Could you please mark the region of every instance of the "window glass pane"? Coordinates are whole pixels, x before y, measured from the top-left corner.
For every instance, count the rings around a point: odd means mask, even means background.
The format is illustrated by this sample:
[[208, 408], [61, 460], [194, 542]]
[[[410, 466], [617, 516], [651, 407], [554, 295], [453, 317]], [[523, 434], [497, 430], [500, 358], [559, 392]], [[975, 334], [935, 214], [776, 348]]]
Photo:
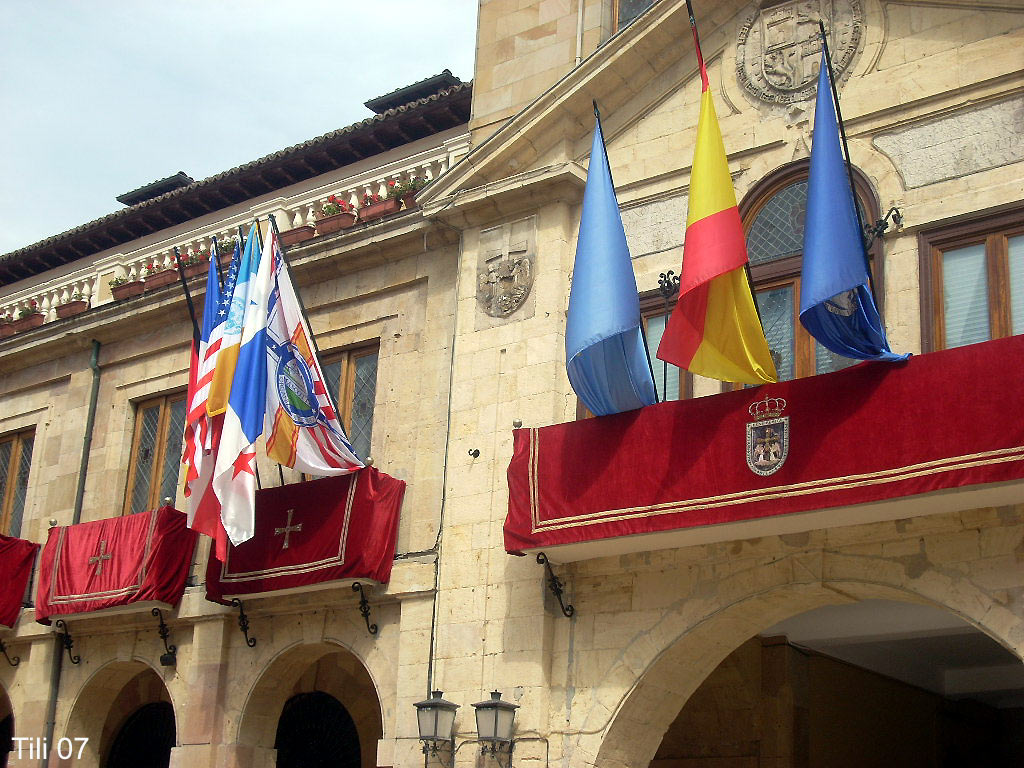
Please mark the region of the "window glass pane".
[[984, 243], [947, 251], [943, 255], [942, 269], [946, 348], [952, 348], [990, 339], [986, 252]]
[[135, 473], [133, 487], [131, 491], [129, 513], [135, 513], [147, 510], [154, 461], [160, 410], [160, 404], [155, 404], [142, 409], [137, 415], [139, 434], [138, 448], [134, 457], [135, 465]]
[[[13, 450], [14, 440], [8, 440], [0, 444], [0, 522], [2, 522], [3, 514], [2, 504], [6, 496], [6, 491], [8, 482], [10, 475], [10, 461]], [[0, 533], [5, 533], [5, 531], [0, 531]]]
[[679, 391], [680, 372], [679, 368], [657, 358], [657, 350], [664, 332], [669, 315], [658, 315], [647, 318], [646, 333], [648, 351], [653, 368], [655, 383], [659, 401], [678, 400], [680, 396]]
[[373, 414], [375, 397], [378, 354], [376, 352], [353, 358], [352, 363], [355, 367], [350, 438], [354, 449], [359, 457], [364, 458], [369, 455], [371, 440]]
[[793, 285], [787, 285], [776, 288], [756, 292], [757, 303], [766, 338], [781, 381], [792, 379], [794, 375], [794, 319]]
[[815, 373], [819, 374], [837, 371], [851, 366], [861, 361], [839, 355], [829, 350], [815, 341]]
[[29, 474], [34, 442], [34, 435], [29, 435], [21, 439], [21, 448], [11, 509], [10, 522], [8, 527], [9, 535], [14, 536], [20, 535], [22, 521], [28, 485]]
[[1011, 305], [1011, 328], [1013, 334], [1024, 334], [1024, 235], [1008, 238], [1009, 258], [1009, 266]]
[[653, 4], [653, 0], [618, 0], [618, 30], [622, 29], [637, 16]]
[[322, 372], [325, 379], [325, 385], [331, 395], [332, 401], [339, 409], [343, 409], [343, 405], [339, 401], [339, 388], [342, 364], [340, 360], [328, 363], [322, 366]]
[[180, 399], [169, 404], [170, 411], [169, 420], [159, 498], [155, 501], [157, 506], [163, 503], [163, 499], [170, 498], [173, 505], [177, 492], [177, 485], [181, 463], [181, 454], [186, 407], [184, 399]]
[[807, 198], [807, 180], [801, 180], [784, 188], [771, 198], [758, 213], [747, 233], [748, 254], [751, 264], [760, 264], [787, 257], [797, 255], [802, 252]]

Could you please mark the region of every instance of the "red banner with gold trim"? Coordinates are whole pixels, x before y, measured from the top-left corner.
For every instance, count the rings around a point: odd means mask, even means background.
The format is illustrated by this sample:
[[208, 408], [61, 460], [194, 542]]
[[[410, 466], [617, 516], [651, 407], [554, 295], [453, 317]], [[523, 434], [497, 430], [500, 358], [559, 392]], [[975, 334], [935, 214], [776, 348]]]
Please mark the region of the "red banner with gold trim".
[[[839, 372], [684, 401], [664, 403], [616, 415], [514, 432], [514, 454], [508, 470], [509, 509], [504, 528], [506, 551], [513, 553], [665, 531], [673, 531], [880, 502], [953, 489], [1021, 496], [1013, 484], [1024, 480], [1024, 335], [914, 357], [903, 363], [863, 363]], [[938, 509], [926, 502], [914, 515]]]
[[185, 514], [168, 506], [155, 510], [50, 529], [42, 553], [36, 607], [36, 620], [49, 625], [51, 616], [87, 613], [143, 601], [156, 601], [174, 606], [179, 602], [183, 593], [197, 534], [187, 526]]
[[406, 483], [370, 467], [349, 475], [332, 477], [256, 491], [255, 536], [239, 546], [229, 546], [226, 560], [222, 563], [211, 556], [207, 572], [207, 598], [216, 602], [230, 597], [301, 588], [341, 579], [359, 578], [385, 583], [389, 580], [395, 551], [398, 519]]
[[3, 586], [0, 592], [0, 625], [13, 627], [18, 620], [34, 564], [36, 554], [40, 544], [21, 539], [0, 535], [0, 582]]

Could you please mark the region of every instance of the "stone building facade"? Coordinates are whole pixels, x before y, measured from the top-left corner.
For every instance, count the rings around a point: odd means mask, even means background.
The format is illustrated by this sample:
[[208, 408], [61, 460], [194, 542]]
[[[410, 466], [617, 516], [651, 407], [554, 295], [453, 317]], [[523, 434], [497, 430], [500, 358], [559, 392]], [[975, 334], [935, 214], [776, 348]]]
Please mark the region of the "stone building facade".
[[[660, 275], [680, 265], [701, 86], [685, 2], [628, 3], [623, 0], [481, 0], [473, 86], [435, 78], [380, 103], [378, 117], [198, 183], [189, 183], [100, 220], [0, 258], [0, 312], [40, 305], [46, 323], [0, 340], [0, 438], [32, 449], [20, 526], [2, 531], [41, 543], [49, 526], [122, 515], [137, 464], [139, 409], [155, 401], [168, 412], [187, 381], [190, 328], [180, 290], [172, 287], [113, 302], [107, 280], [138, 275], [177, 247], [197, 251], [256, 215], [275, 214], [282, 230], [306, 225], [329, 194], [358, 198], [395, 178], [428, 177], [416, 207], [367, 225], [297, 243], [288, 253], [323, 356], [345, 372], [365, 349], [376, 356], [370, 449], [376, 467], [408, 482], [391, 581], [369, 591], [377, 635], [368, 634], [349, 584], [246, 602], [254, 648], [238, 630], [236, 611], [207, 602], [202, 584], [209, 544], [200, 545], [184, 600], [167, 619], [178, 653], [176, 667], [158, 665], [163, 647], [147, 610], [69, 620], [80, 664], [54, 663], [61, 641], [26, 608], [15, 628], [0, 635], [19, 666], [0, 663], [0, 685], [15, 737], [89, 738], [83, 755], [54, 765], [115, 766], [120, 736], [144, 706], [172, 707], [171, 766], [275, 766], [282, 723], [293, 703], [326, 693], [346, 710], [361, 766], [415, 766], [423, 761], [413, 705], [434, 688], [461, 706], [456, 722], [456, 764], [508, 763], [506, 756], [480, 756], [470, 706], [495, 688], [519, 706], [512, 763], [543, 766], [787, 766], [827, 764], [807, 711], [827, 704], [808, 693], [808, 671], [772, 639], [775, 625], [818, 608], [900, 604], [941, 610], [999, 645], [1012, 689], [1024, 650], [1024, 492], [1018, 484], [936, 506], [927, 496], [902, 499], [889, 516], [841, 508], [827, 527], [798, 530], [768, 520], [755, 537], [679, 541], [667, 535], [552, 562], [575, 612], [565, 618], [536, 560], [506, 555], [502, 540], [514, 427], [572, 422], [579, 413], [563, 367], [565, 319], [593, 123], [592, 100], [600, 101], [613, 176], [651, 335], [666, 309], [657, 290]], [[1024, 106], [1024, 6], [1014, 0], [978, 4], [955, 0], [835, 0], [746, 3], [694, 3], [733, 180], [751, 245], [754, 281], [773, 347], [792, 378], [842, 366], [819, 355], [794, 321], [793, 218], [810, 151], [818, 17], [828, 23], [860, 203], [872, 222], [896, 207], [903, 221], [877, 239], [871, 255], [891, 347], [918, 354], [1024, 332], [1024, 157], [1018, 137]], [[721, 383], [665, 371], [667, 396], [715, 397]], [[743, 711], [757, 721], [742, 738], [730, 732], [744, 685], [761, 690]], [[92, 300], [88, 313], [58, 320], [55, 308], [77, 291]], [[1009, 731], [1021, 724], [1019, 703], [998, 710]], [[99, 379], [95, 425], [87, 441], [89, 391]], [[965, 289], [972, 272], [974, 265], [988, 281], [980, 296]], [[1019, 393], [1008, 393], [1007, 419], [1019, 420]], [[1002, 765], [1020, 756], [1020, 744], [1006, 743]], [[266, 463], [260, 476], [275, 485], [278, 470]], [[39, 764], [24, 752], [9, 765]]]

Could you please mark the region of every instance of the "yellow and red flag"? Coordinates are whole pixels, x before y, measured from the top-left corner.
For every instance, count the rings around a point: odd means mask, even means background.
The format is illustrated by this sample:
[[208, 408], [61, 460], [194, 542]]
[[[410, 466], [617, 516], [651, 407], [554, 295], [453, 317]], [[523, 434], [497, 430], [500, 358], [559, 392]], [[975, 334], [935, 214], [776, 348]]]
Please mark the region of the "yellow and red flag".
[[690, 196], [678, 301], [671, 315], [658, 349], [658, 358], [700, 375], [725, 381], [758, 384], [777, 381], [777, 375], [754, 302], [745, 268], [748, 260], [743, 230], [706, 72], [698, 44], [698, 54], [703, 88], [695, 152], [691, 175]]

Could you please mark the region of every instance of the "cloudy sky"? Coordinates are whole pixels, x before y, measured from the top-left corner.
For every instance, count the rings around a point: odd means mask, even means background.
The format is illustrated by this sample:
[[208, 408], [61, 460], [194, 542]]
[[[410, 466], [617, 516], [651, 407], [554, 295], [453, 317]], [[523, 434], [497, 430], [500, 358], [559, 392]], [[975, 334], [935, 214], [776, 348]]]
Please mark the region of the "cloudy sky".
[[362, 102], [447, 69], [466, 81], [472, 78], [477, 0], [268, 1], [264, 0], [4, 0], [5, 17], [0, 38], [0, 255], [122, 208], [114, 197], [181, 170], [198, 180], [373, 115]]

